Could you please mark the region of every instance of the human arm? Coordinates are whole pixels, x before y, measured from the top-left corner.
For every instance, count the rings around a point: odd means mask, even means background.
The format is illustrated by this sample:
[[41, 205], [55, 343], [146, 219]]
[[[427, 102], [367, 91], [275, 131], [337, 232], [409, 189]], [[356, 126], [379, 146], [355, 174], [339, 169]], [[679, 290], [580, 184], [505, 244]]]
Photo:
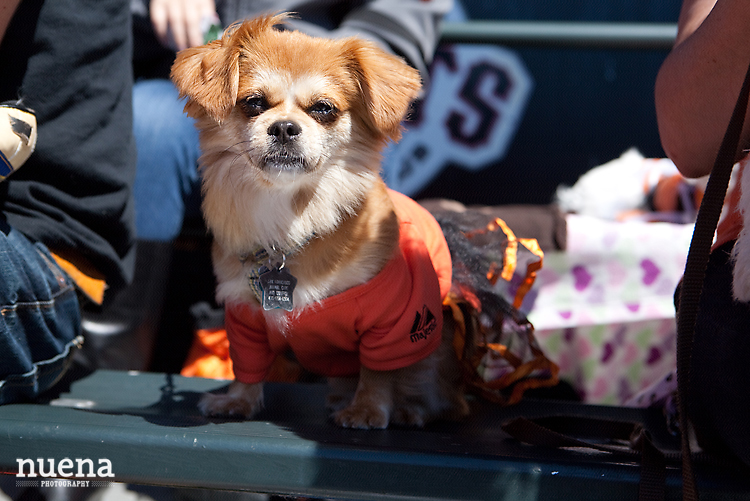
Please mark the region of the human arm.
[[[734, 107], [750, 58], [750, 31], [747, 27], [750, 16], [750, 3], [742, 0], [684, 0], [678, 23], [678, 34], [675, 46], [663, 63], [656, 80], [655, 99], [659, 130], [663, 147], [684, 176], [697, 177], [709, 174]], [[750, 120], [746, 119], [737, 154], [738, 160], [750, 145]]]
[[150, 0], [149, 13], [154, 31], [161, 43], [165, 46], [180, 50], [204, 44], [204, 39], [202, 25], [204, 19], [216, 15], [216, 9], [214, 0]]

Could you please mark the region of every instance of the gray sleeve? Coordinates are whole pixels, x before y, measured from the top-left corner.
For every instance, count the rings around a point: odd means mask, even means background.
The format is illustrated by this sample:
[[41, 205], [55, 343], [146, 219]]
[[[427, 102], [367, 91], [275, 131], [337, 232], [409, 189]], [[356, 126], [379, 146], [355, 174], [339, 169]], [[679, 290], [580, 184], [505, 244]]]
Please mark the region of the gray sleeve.
[[431, 61], [440, 36], [440, 25], [442, 18], [452, 7], [453, 0], [374, 0], [354, 10], [345, 18], [341, 25], [332, 35], [338, 37], [343, 36], [358, 35], [372, 40], [386, 46], [385, 48], [403, 57], [426, 78], [428, 67]]
[[[453, 7], [453, 0], [379, 0], [342, 2], [338, 0], [318, 0], [314, 2], [294, 0], [217, 0], [217, 6], [223, 20], [247, 18], [269, 10], [270, 4], [274, 5], [273, 11], [299, 12], [300, 18], [290, 20], [288, 24], [294, 28], [314, 36], [341, 38], [349, 36], [359, 36], [373, 41], [386, 50], [405, 58], [407, 62], [420, 71], [426, 82], [428, 75], [428, 69], [440, 36], [440, 24], [443, 17]], [[336, 20], [327, 15], [333, 5], [338, 13], [343, 6], [345, 14]]]

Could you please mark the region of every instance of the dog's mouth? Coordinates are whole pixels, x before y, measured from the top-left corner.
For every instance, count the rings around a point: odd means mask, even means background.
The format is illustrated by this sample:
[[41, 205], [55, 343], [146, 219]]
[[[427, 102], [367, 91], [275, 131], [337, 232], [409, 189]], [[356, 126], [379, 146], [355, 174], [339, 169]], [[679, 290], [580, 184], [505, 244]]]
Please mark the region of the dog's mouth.
[[262, 161], [263, 169], [272, 172], [303, 172], [307, 170], [308, 164], [307, 160], [302, 156], [293, 154], [286, 152], [279, 152], [265, 156]]

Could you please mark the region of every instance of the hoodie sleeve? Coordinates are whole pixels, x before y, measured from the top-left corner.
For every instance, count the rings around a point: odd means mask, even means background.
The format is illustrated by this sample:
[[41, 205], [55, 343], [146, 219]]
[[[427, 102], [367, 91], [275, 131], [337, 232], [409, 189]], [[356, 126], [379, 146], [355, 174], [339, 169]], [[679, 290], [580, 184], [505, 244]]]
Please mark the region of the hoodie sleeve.
[[232, 362], [236, 380], [249, 384], [263, 381], [269, 370], [276, 356], [270, 346], [266, 332], [265, 323], [261, 310], [237, 303], [225, 305], [225, 326], [229, 343]]

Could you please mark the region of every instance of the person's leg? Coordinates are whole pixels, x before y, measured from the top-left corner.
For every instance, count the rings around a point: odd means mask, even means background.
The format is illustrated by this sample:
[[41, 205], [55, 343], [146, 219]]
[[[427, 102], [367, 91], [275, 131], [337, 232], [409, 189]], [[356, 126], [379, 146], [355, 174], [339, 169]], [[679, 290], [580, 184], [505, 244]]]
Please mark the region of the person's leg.
[[81, 323], [78, 300], [72, 280], [62, 271], [42, 244], [34, 244], [18, 231], [9, 226], [0, 218], [0, 315], [0, 404], [33, 398], [49, 388], [58, 380], [69, 366], [72, 354], [81, 343]]
[[199, 154], [198, 133], [194, 126], [194, 121], [183, 113], [184, 102], [179, 99], [177, 90], [169, 80], [156, 79], [136, 81], [133, 94], [134, 128], [138, 157], [134, 194], [136, 203], [136, 216], [137, 236], [139, 240], [171, 241], [179, 235], [185, 216], [191, 217], [199, 214], [200, 190], [197, 168]]

